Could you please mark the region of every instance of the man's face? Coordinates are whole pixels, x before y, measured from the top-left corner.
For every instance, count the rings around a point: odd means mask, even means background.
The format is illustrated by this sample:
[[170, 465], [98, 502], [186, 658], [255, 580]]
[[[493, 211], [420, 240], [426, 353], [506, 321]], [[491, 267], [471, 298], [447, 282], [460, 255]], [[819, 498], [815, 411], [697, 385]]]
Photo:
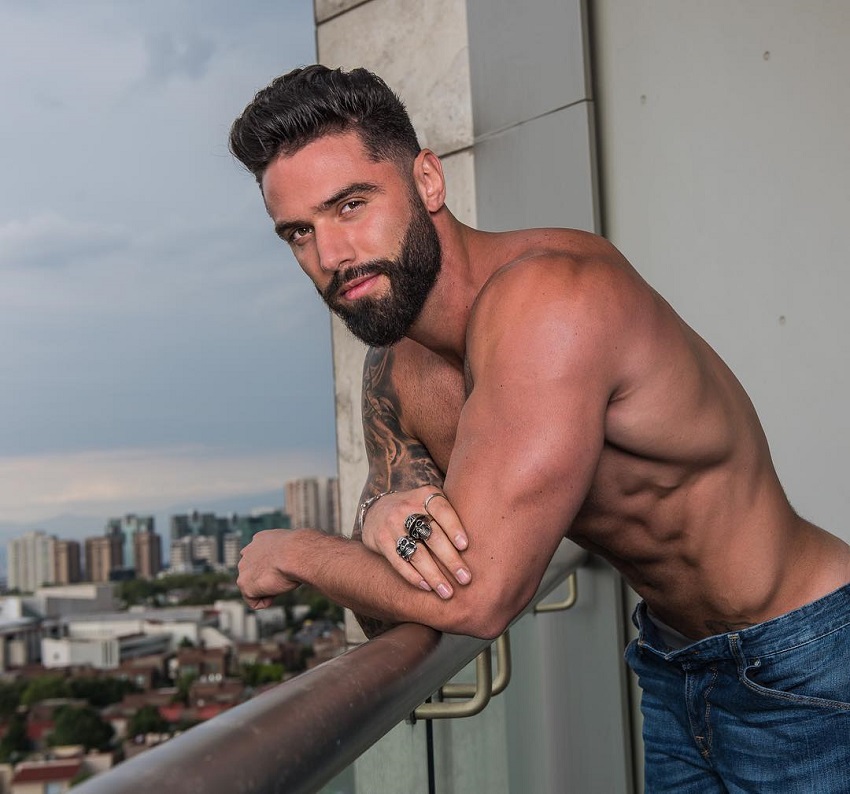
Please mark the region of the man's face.
[[319, 294], [355, 335], [371, 346], [387, 346], [402, 339], [416, 320], [439, 274], [441, 262], [440, 244], [434, 224], [410, 181], [403, 176], [394, 163], [369, 160], [356, 133], [322, 137], [290, 156], [278, 158], [267, 169], [262, 180], [264, 198], [279, 235], [289, 243], [301, 267], [313, 281]]
[[[432, 220], [417, 196], [411, 195], [410, 200], [412, 216], [404, 236], [400, 253], [393, 259], [374, 260], [349, 268], [345, 271], [336, 271], [325, 289], [317, 289], [327, 304], [344, 322], [350, 331], [368, 345], [381, 347], [394, 344], [402, 339], [418, 317], [440, 271], [441, 261], [440, 243]], [[355, 280], [382, 273], [389, 281], [389, 289], [381, 296], [366, 295], [354, 301], [342, 299], [339, 294]]]

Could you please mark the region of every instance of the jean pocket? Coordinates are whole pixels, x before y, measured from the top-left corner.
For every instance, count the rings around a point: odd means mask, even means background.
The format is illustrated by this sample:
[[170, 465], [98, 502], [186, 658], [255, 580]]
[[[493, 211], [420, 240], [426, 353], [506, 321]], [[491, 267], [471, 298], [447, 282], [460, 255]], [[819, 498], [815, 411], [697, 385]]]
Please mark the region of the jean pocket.
[[850, 711], [850, 666], [846, 661], [850, 652], [850, 626], [845, 626], [824, 636], [793, 647], [756, 657], [747, 657], [745, 648], [739, 646], [737, 637], [730, 638], [738, 664], [739, 681], [752, 692], [781, 704], [794, 704], [840, 711]]

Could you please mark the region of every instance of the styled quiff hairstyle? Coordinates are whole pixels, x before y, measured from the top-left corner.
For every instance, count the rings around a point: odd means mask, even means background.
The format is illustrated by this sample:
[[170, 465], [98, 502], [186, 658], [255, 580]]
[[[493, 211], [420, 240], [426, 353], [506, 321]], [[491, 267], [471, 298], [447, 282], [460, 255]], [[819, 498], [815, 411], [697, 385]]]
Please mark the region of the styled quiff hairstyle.
[[376, 161], [394, 160], [400, 163], [411, 162], [421, 150], [416, 135], [402, 101], [378, 76], [361, 67], [347, 72], [318, 64], [294, 70], [278, 78], [257, 93], [254, 99], [232, 125], [229, 142], [231, 152], [260, 182], [267, 167], [277, 156], [293, 154], [308, 144], [327, 134], [341, 134], [352, 130], [358, 132], [369, 157]]

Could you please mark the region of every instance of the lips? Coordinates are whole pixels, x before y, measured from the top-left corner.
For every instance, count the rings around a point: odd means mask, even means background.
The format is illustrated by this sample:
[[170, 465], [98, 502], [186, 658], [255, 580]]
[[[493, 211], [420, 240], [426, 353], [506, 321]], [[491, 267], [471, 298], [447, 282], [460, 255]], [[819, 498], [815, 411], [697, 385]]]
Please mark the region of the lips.
[[339, 291], [339, 296], [345, 299], [351, 300], [359, 297], [359, 293], [365, 291], [358, 289], [363, 285], [373, 280], [379, 275], [376, 271], [363, 276], [352, 279], [344, 284]]

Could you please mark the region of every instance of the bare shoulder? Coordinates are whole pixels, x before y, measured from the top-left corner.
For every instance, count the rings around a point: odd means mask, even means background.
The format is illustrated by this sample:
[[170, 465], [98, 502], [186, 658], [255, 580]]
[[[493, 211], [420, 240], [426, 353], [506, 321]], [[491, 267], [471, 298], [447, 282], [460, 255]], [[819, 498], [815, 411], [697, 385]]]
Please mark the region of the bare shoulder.
[[657, 309], [658, 297], [612, 244], [599, 236], [575, 230], [541, 229], [521, 233], [512, 243], [511, 258], [491, 275], [477, 297], [468, 330], [467, 353], [473, 375], [478, 356], [494, 345], [509, 346], [516, 355], [573, 351], [578, 355], [594, 357], [601, 366], [607, 359], [609, 372], [615, 372], [633, 334], [635, 322], [650, 316]]
[[528, 309], [532, 305], [543, 311], [547, 306], [556, 305], [562, 309], [569, 304], [576, 312], [584, 308], [596, 312], [603, 308], [609, 320], [615, 319], [609, 313], [627, 309], [629, 301], [651, 296], [652, 291], [616, 247], [602, 237], [577, 230], [543, 229], [524, 232], [510, 252], [512, 256], [491, 275], [478, 296], [473, 317], [489, 313], [498, 305], [501, 313]]

